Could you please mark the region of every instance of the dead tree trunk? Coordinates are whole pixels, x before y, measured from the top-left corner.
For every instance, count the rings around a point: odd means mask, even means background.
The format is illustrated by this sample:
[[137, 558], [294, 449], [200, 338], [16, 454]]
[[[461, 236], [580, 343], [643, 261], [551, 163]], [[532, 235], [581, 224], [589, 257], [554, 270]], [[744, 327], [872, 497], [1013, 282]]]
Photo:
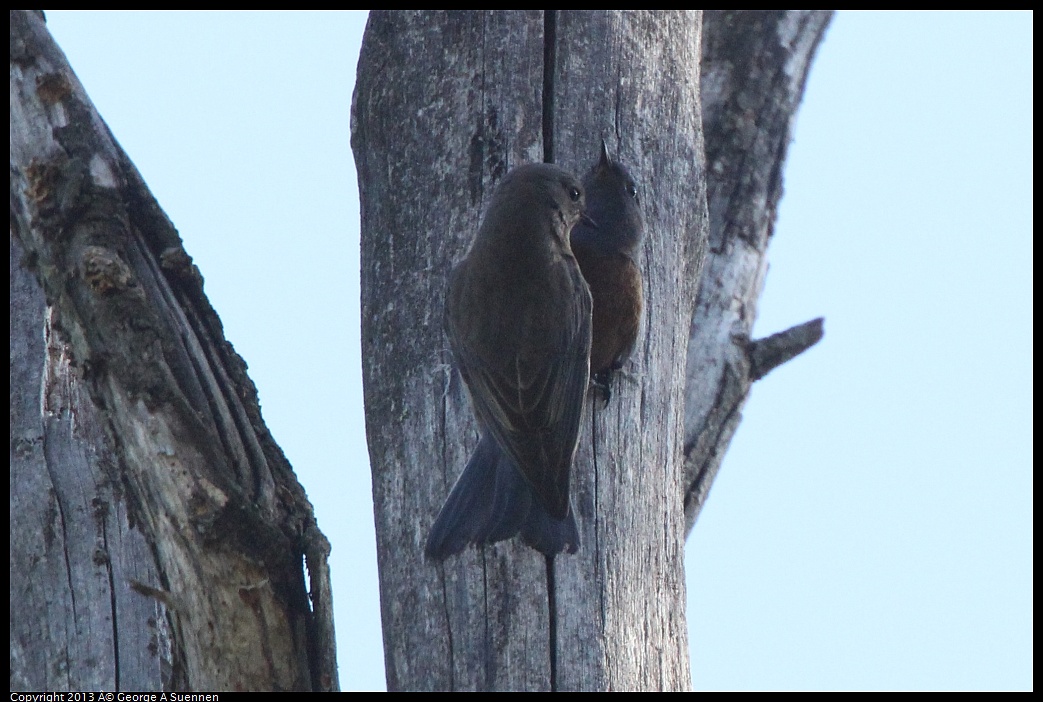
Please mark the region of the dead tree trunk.
[[[254, 387], [203, 293], [202, 280], [174, 229], [96, 112], [37, 12], [10, 12], [11, 167], [11, 690], [164, 690], [333, 689], [337, 687], [325, 538], [317, 529], [308, 499], [262, 421]], [[307, 558], [310, 588], [306, 585], [302, 558]]]
[[[700, 33], [700, 13], [529, 12], [372, 14], [364, 41], [354, 105], [353, 136], [362, 205], [363, 350], [368, 432], [373, 474], [388, 682], [390, 689], [684, 689], [690, 686], [684, 613], [683, 534], [693, 524], [736, 426], [750, 383], [818, 340], [821, 320], [759, 342], [749, 342], [781, 181], [781, 167], [811, 58], [831, 14], [827, 12], [709, 13]], [[436, 566], [422, 561], [425, 533], [478, 438], [459, 378], [452, 368], [441, 326], [446, 274], [470, 243], [493, 185], [512, 165], [550, 160], [581, 174], [591, 163], [602, 136], [642, 183], [647, 235], [642, 254], [647, 308], [638, 350], [612, 406], [593, 412], [574, 465], [574, 496], [584, 542], [578, 555], [558, 558], [553, 581], [540, 556], [513, 541], [470, 551]], [[679, 447], [678, 417], [685, 412], [684, 448]], [[708, 230], [710, 243], [707, 269], [700, 279]]]
[[741, 418], [741, 411], [753, 382], [818, 342], [823, 333], [823, 319], [816, 319], [758, 341], [750, 339], [767, 266], [767, 253], [782, 192], [782, 168], [814, 53], [831, 18], [832, 11], [708, 11], [704, 14], [702, 70], [703, 127], [706, 135], [707, 192], [710, 221], [709, 246], [692, 323], [687, 354], [685, 440], [685, 512], [688, 532], [694, 525]]
[[[685, 351], [706, 237], [705, 183], [699, 111], [699, 14], [695, 12], [534, 12], [372, 13], [364, 39], [354, 105], [352, 141], [359, 173], [362, 219], [362, 331], [368, 438], [372, 463], [388, 689], [580, 690], [687, 689], [690, 685], [685, 617], [682, 431]], [[441, 327], [446, 275], [470, 244], [493, 186], [513, 165], [550, 160], [580, 174], [594, 163], [602, 137], [641, 183], [647, 234], [640, 261], [645, 277], [646, 314], [633, 362], [607, 410], [588, 413], [573, 470], [573, 498], [584, 543], [576, 556], [558, 556], [553, 580], [542, 556], [514, 541], [469, 551], [436, 566], [423, 560], [423, 544], [432, 521], [478, 438], [460, 379], [453, 369]]]

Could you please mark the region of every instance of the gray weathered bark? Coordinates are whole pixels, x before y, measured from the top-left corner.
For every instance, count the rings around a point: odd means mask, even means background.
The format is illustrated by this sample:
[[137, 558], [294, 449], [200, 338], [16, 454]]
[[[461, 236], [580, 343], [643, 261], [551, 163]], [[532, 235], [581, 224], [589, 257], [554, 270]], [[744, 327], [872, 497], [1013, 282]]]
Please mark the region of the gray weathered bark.
[[[687, 689], [690, 685], [683, 576], [682, 441], [684, 358], [706, 233], [703, 151], [699, 117], [699, 14], [695, 12], [534, 12], [372, 13], [364, 39], [353, 111], [352, 142], [358, 167], [362, 215], [362, 332], [368, 439], [372, 464], [388, 689], [588, 690]], [[423, 562], [423, 545], [428, 529], [477, 440], [475, 425], [441, 330], [446, 274], [466, 250], [478, 226], [488, 194], [508, 169], [522, 163], [551, 160], [580, 174], [593, 164], [602, 136], [641, 183], [647, 234], [642, 253], [647, 308], [639, 345], [609, 408], [588, 414], [573, 470], [573, 501], [584, 542], [578, 554], [556, 558], [554, 588], [543, 557], [513, 541], [461, 554], [437, 565]], [[556, 638], [548, 622], [556, 612]]]
[[[254, 388], [203, 293], [202, 280], [173, 228], [96, 112], [37, 12], [11, 11], [11, 115], [11, 690], [156, 690], [333, 689], [337, 687], [326, 542], [290, 466], [263, 425]], [[307, 558], [311, 595], [306, 590], [301, 557]]]
[[688, 345], [685, 433], [685, 511], [688, 532], [693, 527], [741, 418], [741, 410], [754, 381], [816, 343], [822, 336], [822, 319], [813, 320], [766, 339], [750, 341], [767, 264], [767, 253], [782, 192], [782, 168], [813, 55], [831, 18], [832, 11], [708, 11], [704, 14], [702, 72], [703, 125], [706, 137], [707, 186], [710, 221], [710, 242]]

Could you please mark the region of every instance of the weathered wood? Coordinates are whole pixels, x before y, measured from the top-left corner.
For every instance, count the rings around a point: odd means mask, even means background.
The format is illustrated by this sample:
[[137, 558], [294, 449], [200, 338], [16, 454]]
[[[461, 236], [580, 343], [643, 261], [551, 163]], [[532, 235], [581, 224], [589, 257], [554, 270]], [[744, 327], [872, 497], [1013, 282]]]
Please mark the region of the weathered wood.
[[706, 241], [705, 184], [699, 100], [700, 12], [565, 12], [559, 17], [555, 154], [580, 174], [595, 164], [602, 136], [638, 181], [646, 234], [639, 260], [645, 283], [645, 312], [636, 350], [617, 383], [610, 404], [587, 403], [597, 430], [582, 437], [574, 468], [576, 505], [583, 518], [584, 547], [575, 557], [559, 559], [559, 690], [686, 690], [691, 684], [686, 620], [681, 491], [683, 398], [682, 389], [687, 331]]
[[[753, 383], [773, 366], [761, 357], [754, 368], [750, 358], [758, 346], [750, 340], [767, 265], [767, 253], [782, 192], [782, 168], [812, 59], [831, 17], [832, 11], [706, 11], [703, 28], [702, 85], [703, 124], [706, 137], [707, 195], [710, 220], [710, 239], [687, 349], [685, 441], [685, 512], [688, 532], [694, 525], [741, 418], [741, 411]], [[819, 341], [822, 320], [803, 329], [819, 331], [789, 345], [790, 358]]]
[[[682, 479], [683, 360], [706, 228], [698, 91], [699, 13], [533, 12], [372, 13], [364, 40], [353, 108], [352, 141], [359, 173], [362, 225], [363, 367], [374, 494], [389, 689], [687, 689], [690, 683], [684, 613]], [[470, 244], [492, 186], [513, 165], [544, 160], [543, 144], [552, 146], [556, 162], [579, 174], [594, 163], [602, 136], [642, 183], [647, 232], [642, 258], [646, 273], [647, 316], [633, 363], [609, 410], [596, 412], [597, 441], [592, 444], [589, 413], [574, 466], [574, 504], [584, 541], [579, 554], [555, 559], [556, 588], [548, 594], [548, 573], [543, 557], [513, 541], [462, 554], [437, 565], [424, 562], [422, 552], [428, 528], [477, 440], [474, 422], [441, 331], [446, 274]], [[551, 644], [550, 611], [557, 614], [557, 639]], [[553, 52], [546, 45], [548, 20], [555, 28]], [[552, 676], [551, 645], [555, 647], [556, 677]], [[544, 73], [545, 57], [551, 57], [554, 69]]]
[[[202, 280], [173, 228], [92, 106], [38, 13], [11, 11], [11, 370], [12, 690], [136, 690], [335, 689], [337, 685], [328, 584], [323, 584], [327, 546], [291, 468], [263, 425], [254, 388], [203, 293]], [[316, 600], [309, 606], [301, 561], [307, 554]]]
[[362, 230], [362, 313], [363, 373], [367, 410], [367, 433], [372, 469], [388, 689], [547, 689], [546, 597], [542, 557], [513, 543], [463, 555], [438, 566], [423, 562], [423, 545], [429, 527], [478, 439], [461, 380], [452, 367], [442, 329], [444, 293], [448, 271], [469, 245], [494, 184], [513, 165], [541, 160], [542, 11], [509, 13], [455, 12], [442, 13], [372, 12], [364, 38], [353, 106], [352, 141], [359, 177]]

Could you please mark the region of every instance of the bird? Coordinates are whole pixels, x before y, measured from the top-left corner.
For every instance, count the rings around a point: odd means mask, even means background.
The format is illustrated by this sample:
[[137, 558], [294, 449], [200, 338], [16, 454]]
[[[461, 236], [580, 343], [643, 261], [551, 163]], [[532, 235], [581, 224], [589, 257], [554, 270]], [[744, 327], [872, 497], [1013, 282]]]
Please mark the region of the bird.
[[570, 233], [582, 216], [585, 203], [583, 186], [578, 178], [554, 164], [538, 163], [518, 166], [507, 173], [496, 188], [469, 251], [450, 273], [445, 302], [445, 329], [456, 366], [466, 386], [482, 437], [434, 522], [424, 550], [428, 559], [441, 561], [471, 545], [491, 544], [520, 534], [523, 542], [549, 557], [562, 552], [575, 552], [579, 546], [579, 535], [569, 497], [570, 474], [588, 385], [591, 336], [591, 295], [571, 249]]
[[572, 231], [571, 240], [572, 249], [591, 292], [593, 304], [592, 318], [591, 379], [595, 386], [601, 388], [605, 403], [610, 400], [612, 376], [630, 356], [636, 343], [643, 308], [642, 275], [636, 260], [638, 248], [643, 238], [644, 227], [637, 184], [624, 165], [610, 158], [606, 143], [602, 138], [599, 162], [583, 177], [586, 199], [585, 216]]

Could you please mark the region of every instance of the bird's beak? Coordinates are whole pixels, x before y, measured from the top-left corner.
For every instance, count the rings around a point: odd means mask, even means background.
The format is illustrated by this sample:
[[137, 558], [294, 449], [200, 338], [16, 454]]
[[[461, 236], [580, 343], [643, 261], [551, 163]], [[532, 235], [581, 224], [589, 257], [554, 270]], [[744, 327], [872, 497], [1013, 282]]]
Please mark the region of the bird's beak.
[[589, 216], [584, 211], [581, 215], [581, 221], [585, 222], [589, 225], [594, 228], [598, 228], [597, 223]]

